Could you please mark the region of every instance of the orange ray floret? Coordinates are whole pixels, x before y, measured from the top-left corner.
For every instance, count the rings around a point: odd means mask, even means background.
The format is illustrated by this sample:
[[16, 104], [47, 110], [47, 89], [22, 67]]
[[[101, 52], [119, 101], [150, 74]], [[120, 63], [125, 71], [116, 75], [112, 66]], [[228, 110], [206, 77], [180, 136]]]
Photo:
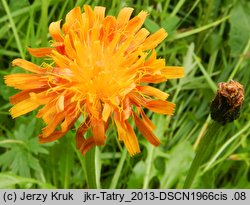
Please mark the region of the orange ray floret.
[[[50, 59], [51, 63], [44, 63], [40, 66], [22, 59], [15, 59], [12, 65], [20, 67], [31, 73], [19, 74], [13, 74], [5, 76], [5, 83], [10, 86], [22, 91], [14, 96], [10, 100], [13, 106], [10, 111], [13, 118], [23, 115], [40, 107], [37, 117], [42, 118], [46, 125], [39, 136], [40, 142], [51, 142], [64, 136], [74, 125], [80, 116], [84, 115], [84, 121], [78, 128], [76, 132], [76, 140], [77, 148], [84, 154], [94, 146], [104, 145], [107, 138], [105, 133], [109, 123], [113, 121], [117, 129], [118, 139], [124, 143], [131, 156], [141, 152], [136, 135], [129, 122], [133, 121], [140, 132], [153, 146], [158, 146], [160, 142], [153, 132], [155, 127], [143, 110], [143, 107], [160, 114], [173, 115], [175, 104], [167, 101], [168, 94], [147, 84], [163, 82], [167, 80], [183, 77], [184, 73], [183, 67], [166, 66], [164, 59], [158, 59], [154, 48], [165, 39], [168, 33], [162, 28], [152, 34], [146, 29], [141, 28], [148, 14], [143, 11], [131, 19], [133, 9], [127, 7], [122, 9], [117, 17], [111, 16], [105, 16], [105, 8], [96, 6], [93, 10], [90, 6], [85, 5], [83, 14], [80, 7], [72, 9], [67, 15], [63, 26], [61, 20], [50, 24], [49, 31], [53, 40], [50, 48], [28, 48], [30, 54], [36, 57]], [[86, 138], [85, 133], [91, 129], [92, 136]]]

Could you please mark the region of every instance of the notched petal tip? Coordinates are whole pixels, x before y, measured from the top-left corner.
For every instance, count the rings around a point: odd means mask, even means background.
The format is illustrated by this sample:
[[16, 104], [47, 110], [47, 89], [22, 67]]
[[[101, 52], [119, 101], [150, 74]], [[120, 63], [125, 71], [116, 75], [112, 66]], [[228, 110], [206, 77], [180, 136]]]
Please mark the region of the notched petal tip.
[[140, 154], [141, 151], [139, 151], [137, 152], [129, 153], [131, 157], [135, 157], [136, 155]]

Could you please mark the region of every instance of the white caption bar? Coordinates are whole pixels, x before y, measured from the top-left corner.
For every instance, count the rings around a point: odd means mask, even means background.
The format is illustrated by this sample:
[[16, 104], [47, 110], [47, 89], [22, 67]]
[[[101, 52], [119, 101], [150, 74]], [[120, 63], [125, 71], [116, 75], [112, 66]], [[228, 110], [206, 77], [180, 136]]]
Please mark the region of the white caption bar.
[[238, 190], [234, 189], [227, 190], [223, 189], [219, 190], [208, 189], [198, 190], [174, 190], [169, 189], [163, 190], [138, 190], [117, 189], [109, 190], [104, 189], [98, 190], [68, 189], [47, 190], [37, 189], [18, 189], [2, 190], [0, 192], [0, 204], [10, 205], [34, 205], [38, 204], [55, 205], [53, 204], [67, 205], [71, 203], [81, 205], [102, 203], [102, 205], [119, 204], [139, 204], [143, 205], [155, 203], [164, 205], [169, 204], [173, 205], [186, 204], [198, 205], [211, 204], [237, 204], [241, 205], [246, 204], [250, 205], [250, 190], [244, 189]]

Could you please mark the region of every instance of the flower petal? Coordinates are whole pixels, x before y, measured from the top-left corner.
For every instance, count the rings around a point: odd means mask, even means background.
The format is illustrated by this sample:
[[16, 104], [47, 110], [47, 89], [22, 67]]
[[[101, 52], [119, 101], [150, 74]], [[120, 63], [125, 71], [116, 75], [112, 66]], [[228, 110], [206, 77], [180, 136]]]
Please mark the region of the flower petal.
[[70, 38], [70, 36], [68, 33], [65, 37], [64, 43], [65, 45], [65, 51], [68, 57], [72, 58], [70, 59], [72, 60], [77, 58], [77, 55], [73, 44], [71, 43], [73, 43]]
[[[154, 83], [158, 83], [163, 82], [169, 79], [173, 79], [180, 78], [184, 77], [184, 69], [183, 67], [171, 66], [167, 66], [161, 70], [159, 74], [148, 74], [144, 75], [141, 79], [141, 82]], [[149, 70], [148, 68], [147, 70]]]
[[17, 104], [17, 103], [29, 98], [30, 97], [30, 93], [39, 93], [43, 91], [45, 91], [45, 89], [35, 89], [31, 90], [26, 90], [22, 91], [11, 97], [10, 98], [10, 103], [13, 104]]
[[61, 19], [60, 21], [54, 22], [51, 23], [49, 27], [49, 32], [54, 40], [58, 42], [63, 42], [64, 40], [63, 36], [62, 36], [60, 27]]
[[139, 110], [139, 112], [141, 116], [144, 123], [152, 130], [156, 129], [155, 128], [154, 124], [152, 122], [147, 116], [143, 110], [144, 109], [138, 108]]
[[51, 56], [56, 64], [59, 66], [57, 67], [64, 68], [70, 68], [71, 60], [64, 55], [61, 54], [54, 50], [52, 50], [52, 52]]
[[107, 103], [104, 103], [102, 114], [102, 119], [104, 122], [108, 122], [107, 121], [110, 115], [112, 110], [111, 106]]
[[100, 6], [95, 6], [94, 11], [96, 21], [102, 22], [105, 16], [105, 9], [107, 8]]
[[127, 149], [131, 156], [132, 156], [140, 152], [138, 141], [134, 132], [127, 120], [125, 121], [121, 121], [121, 115], [120, 115], [118, 110], [115, 110], [114, 113], [114, 120], [117, 128], [118, 134], [118, 139], [121, 141], [123, 141]]
[[117, 19], [118, 28], [124, 26], [125, 24], [126, 26], [134, 9], [129, 7], [126, 7], [122, 9], [119, 13]]
[[131, 51], [130, 52], [138, 48], [138, 46], [139, 46], [143, 43], [150, 33], [147, 29], [143, 28], [141, 29], [134, 35], [133, 40], [129, 47], [127, 51]]
[[131, 101], [131, 103], [138, 107], [144, 106], [145, 107], [147, 100], [141, 97], [139, 94], [135, 93], [129, 93], [129, 95], [128, 95]]
[[167, 79], [171, 79], [180, 78], [184, 77], [184, 67], [172, 66], [167, 66], [161, 71], [163, 76]]
[[[105, 17], [105, 18], [102, 23], [102, 27], [100, 31], [100, 38], [104, 41], [105, 45], [105, 46], [109, 46], [109, 44], [113, 39], [115, 35], [115, 33], [116, 19], [112, 16], [109, 16]], [[120, 36], [119, 34], [118, 37], [118, 41], [120, 37]]]
[[81, 124], [77, 130], [76, 135], [76, 147], [79, 149], [86, 140], [85, 141], [84, 135], [87, 131], [89, 128], [91, 124], [90, 118], [88, 116], [87, 119]]
[[148, 101], [145, 105], [145, 107], [149, 109], [154, 112], [162, 114], [173, 115], [175, 107], [175, 104], [171, 102], [159, 100], [150, 100], [152, 101]]
[[118, 110], [114, 110], [114, 121], [117, 129], [118, 135], [118, 139], [121, 141], [123, 141], [125, 137], [126, 133], [124, 126], [122, 125], [121, 116], [121, 115]]
[[42, 78], [36, 74], [12, 74], [4, 77], [5, 79], [5, 83], [9, 86], [16, 88], [16, 89], [25, 90], [30, 89], [28, 90], [35, 89], [39, 89], [43, 88], [48, 87], [47, 79], [46, 78]]
[[95, 20], [95, 15], [91, 7], [92, 6], [86, 5], [84, 5], [84, 10], [89, 24], [89, 28], [92, 28], [94, 24]]
[[80, 7], [76, 7], [69, 11], [69, 12], [66, 16], [64, 25], [63, 25], [62, 29], [65, 35], [69, 33], [70, 31], [71, 30], [77, 29], [75, 28], [78, 27], [79, 29], [79, 22], [81, 22], [82, 14], [81, 16], [81, 11]]
[[95, 142], [93, 137], [90, 137], [85, 141], [84, 142], [80, 148], [80, 150], [83, 156], [84, 155], [85, 155], [87, 151], [94, 147], [95, 146]]
[[57, 113], [51, 120], [49, 124], [47, 124], [47, 126], [42, 129], [42, 134], [44, 138], [46, 138], [52, 134], [60, 123], [63, 121], [64, 117], [64, 113], [62, 111], [61, 113]]
[[126, 121], [125, 120], [126, 132], [127, 132], [122, 141], [123, 141], [130, 155], [133, 156], [139, 153], [140, 153], [140, 148], [138, 142], [138, 141], [134, 132], [132, 128], [128, 122]]
[[50, 55], [52, 50], [54, 49], [51, 48], [28, 48], [29, 53], [33, 56], [36, 57], [40, 58], [41, 57], [49, 56]]
[[131, 116], [132, 112], [131, 104], [129, 98], [130, 97], [124, 97], [126, 98], [122, 101], [124, 102], [123, 105], [123, 110], [122, 114], [123, 120], [126, 120]]
[[143, 43], [141, 46], [141, 48], [144, 52], [144, 50], [149, 50], [154, 48], [160, 43], [167, 37], [167, 32], [162, 28], [160, 29], [156, 32], [148, 37]]
[[76, 104], [74, 103], [69, 104], [67, 107], [65, 107], [64, 115], [65, 113], [65, 118], [62, 124], [61, 123], [61, 128], [62, 132], [67, 132], [75, 123], [79, 117], [81, 113], [79, 109], [78, 111]]
[[96, 145], [99, 146], [104, 144], [106, 140], [105, 131], [105, 126], [104, 121], [95, 119], [96, 118], [92, 118], [91, 120], [91, 124], [93, 136], [94, 140]]
[[41, 133], [38, 137], [39, 137], [39, 142], [42, 143], [52, 142], [64, 136], [66, 133], [65, 133], [61, 131], [54, 131], [51, 135], [45, 138], [44, 137]]
[[27, 99], [26, 99], [14, 105], [10, 110], [11, 115], [14, 119], [15, 118], [19, 116], [23, 115], [34, 110], [39, 107], [40, 104], [36, 103], [38, 102], [35, 102], [29, 98]]
[[17, 66], [22, 68], [26, 70], [34, 73], [41, 74], [46, 72], [46, 69], [45, 69], [34, 64], [28, 61], [21, 59], [18, 58], [18, 59], [13, 60], [12, 63], [13, 66]]
[[126, 27], [126, 32], [127, 32], [131, 35], [132, 35], [138, 31], [141, 27], [145, 20], [147, 16], [147, 12], [143, 11], [139, 13], [139, 14], [129, 21]]
[[56, 108], [58, 113], [64, 111], [64, 99], [65, 99], [63, 94], [59, 96], [56, 104]]
[[137, 116], [134, 112], [134, 119], [136, 126], [144, 137], [152, 144], [155, 146], [161, 145], [160, 144], [160, 143], [159, 139], [155, 136], [150, 127], [146, 126], [148, 125], [140, 119], [139, 116]]
[[[68, 131], [75, 123], [78, 118], [79, 118], [80, 114], [73, 114], [74, 117], [68, 115], [71, 113], [66, 113], [65, 116], [66, 116], [64, 121], [61, 126], [62, 128], [61, 130], [55, 131], [48, 136], [42, 135], [44, 134], [39, 135], [39, 142], [43, 143], [46, 142], [51, 142], [60, 138], [64, 136]], [[71, 109], [68, 110], [71, 111]]]
[[38, 112], [36, 117], [38, 118], [42, 118], [45, 123], [48, 124], [50, 122], [54, 115], [56, 115], [57, 111], [55, 105], [55, 101], [49, 101], [43, 108], [38, 111], [40, 112]]
[[145, 95], [152, 96], [164, 101], [165, 100], [168, 98], [169, 94], [166, 93], [161, 91], [161, 90], [158, 89], [151, 86], [137, 86], [138, 91], [144, 94]]

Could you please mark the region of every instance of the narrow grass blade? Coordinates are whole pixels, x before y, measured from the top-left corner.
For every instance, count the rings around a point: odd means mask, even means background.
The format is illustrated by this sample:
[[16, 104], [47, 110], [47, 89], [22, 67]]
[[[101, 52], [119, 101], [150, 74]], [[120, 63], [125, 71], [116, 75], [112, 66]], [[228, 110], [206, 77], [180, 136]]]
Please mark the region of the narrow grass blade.
[[6, 1], [7, 0], [2, 0], [2, 3], [5, 10], [7, 14], [10, 24], [11, 27], [15, 38], [18, 49], [22, 58], [26, 58], [25, 57], [23, 50], [23, 49], [20, 38], [18, 34], [18, 32], [12, 17], [10, 10]]
[[227, 16], [223, 18], [214, 22], [198, 28], [190, 30], [190, 31], [185, 32], [174, 35], [171, 39], [168, 40], [172, 41], [170, 40], [175, 40], [187, 37], [194, 34], [201, 32], [208, 29], [212, 27], [214, 27], [227, 20], [230, 16]]

